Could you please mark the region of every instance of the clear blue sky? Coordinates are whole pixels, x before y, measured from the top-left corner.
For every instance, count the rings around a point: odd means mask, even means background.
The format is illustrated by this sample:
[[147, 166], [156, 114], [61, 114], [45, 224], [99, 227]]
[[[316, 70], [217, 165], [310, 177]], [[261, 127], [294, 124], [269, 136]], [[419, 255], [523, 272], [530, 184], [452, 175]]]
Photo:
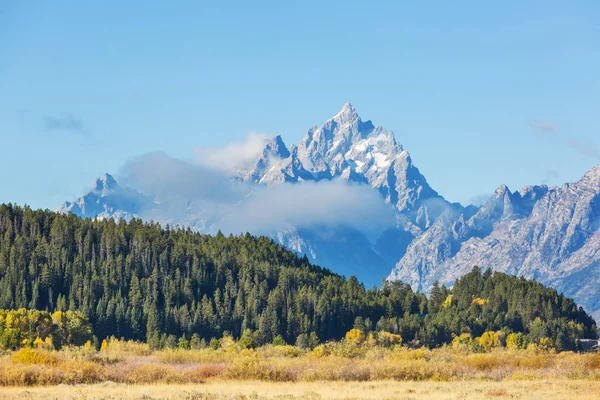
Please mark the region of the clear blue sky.
[[394, 131], [432, 186], [451, 201], [465, 202], [492, 191], [503, 182], [513, 189], [544, 181], [555, 185], [577, 179], [600, 160], [600, 4], [596, 1], [544, 1], [381, 2], [271, 1], [210, 2], [122, 1], [6, 1], [0, 3], [0, 202], [27, 203], [35, 207], [55, 208], [63, 201], [83, 193], [103, 171], [117, 173], [126, 160], [146, 152], [160, 150], [178, 158], [191, 158], [194, 146], [218, 146], [244, 138], [248, 131], [281, 134], [288, 145], [299, 141], [307, 129], [335, 114], [346, 100], [352, 103], [363, 117]]

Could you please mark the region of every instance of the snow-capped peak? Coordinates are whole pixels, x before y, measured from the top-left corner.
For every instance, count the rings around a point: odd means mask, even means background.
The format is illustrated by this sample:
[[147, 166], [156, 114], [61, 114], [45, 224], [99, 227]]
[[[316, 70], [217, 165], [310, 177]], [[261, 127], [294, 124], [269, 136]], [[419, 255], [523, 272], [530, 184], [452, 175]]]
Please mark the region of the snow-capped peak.
[[101, 192], [112, 190], [118, 187], [118, 185], [116, 181], [113, 177], [113, 176], [108, 173], [105, 173], [105, 174], [98, 178], [95, 183], [93, 189], [94, 191]]
[[511, 195], [511, 193], [509, 189], [505, 184], [501, 184], [495, 191], [493, 197], [494, 198], [498, 198], [503, 197], [507, 195]]
[[418, 226], [427, 226], [437, 218], [449, 204], [434, 190], [428, 184], [425, 178], [414, 165], [408, 152], [395, 140], [393, 132], [375, 125], [369, 120], [363, 121], [350, 103], [346, 103], [336, 115], [328, 120], [320, 127], [314, 127], [309, 130], [298, 146], [292, 146], [288, 149], [279, 135], [266, 142], [263, 150], [249, 167], [237, 171], [236, 178], [243, 181], [264, 184], [269, 186], [281, 183], [340, 178], [370, 185], [400, 212], [410, 212], [409, 219], [414, 220]]
[[129, 219], [138, 215], [141, 210], [147, 207], [152, 206], [153, 202], [151, 198], [133, 189], [121, 187], [113, 177], [113, 176], [107, 173], [96, 179], [92, 190], [82, 196], [73, 202], [66, 202], [56, 211], [62, 213], [73, 213], [81, 217]]
[[[319, 128], [311, 128], [301, 142], [299, 146], [298, 155], [306, 169], [321, 174], [331, 169], [330, 164], [334, 162], [337, 166], [336, 170], [340, 172], [348, 166], [339, 164], [351, 150], [355, 146], [362, 146], [367, 150], [368, 144], [361, 144], [360, 142], [370, 138], [374, 133], [381, 136], [377, 130], [383, 128], [377, 128], [369, 121], [363, 122], [354, 108], [350, 103], [346, 103], [336, 115], [328, 120]], [[383, 136], [389, 139], [389, 134]], [[373, 139], [370, 144], [376, 144]]]
[[339, 112], [332, 118], [330, 120], [338, 121], [343, 124], [343, 123], [347, 123], [360, 118], [355, 108], [350, 104], [352, 103], [347, 102], [343, 106]]
[[350, 103], [346, 103], [336, 115], [328, 120], [319, 128], [314, 127], [309, 130], [298, 146], [297, 155], [303, 169], [309, 172], [317, 179], [330, 179], [338, 177], [368, 184], [381, 192], [384, 198], [400, 210], [408, 210], [420, 207], [419, 202], [427, 198], [436, 197], [445, 202], [429, 185], [412, 162], [409, 155], [395, 139], [393, 132], [375, 125], [369, 120], [363, 121]]
[[262, 154], [264, 158], [265, 157], [270, 157], [275, 156], [281, 158], [287, 158], [291, 155], [288, 149], [280, 135], [278, 135], [267, 141], [265, 148]]
[[259, 154], [255, 161], [247, 168], [239, 170], [236, 175], [236, 178], [246, 182], [261, 183], [268, 185], [276, 184], [284, 182], [295, 182], [299, 180], [312, 180], [312, 175], [303, 168], [297, 157], [297, 151], [294, 146], [289, 150], [283, 141], [282, 137], [278, 135], [266, 141], [264, 149]]

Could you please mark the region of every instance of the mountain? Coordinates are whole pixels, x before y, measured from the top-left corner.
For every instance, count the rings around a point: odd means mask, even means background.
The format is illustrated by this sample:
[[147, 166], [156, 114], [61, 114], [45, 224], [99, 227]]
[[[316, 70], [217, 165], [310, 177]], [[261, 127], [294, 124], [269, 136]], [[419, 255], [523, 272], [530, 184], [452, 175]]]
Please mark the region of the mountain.
[[[354, 107], [347, 102], [337, 114], [318, 127], [311, 128], [298, 145], [287, 146], [279, 135], [266, 141], [254, 160], [235, 172], [231, 179], [251, 185], [275, 186], [284, 183], [299, 184], [303, 182], [341, 179], [371, 186], [397, 210], [396, 221], [390, 221], [391, 229], [387, 229], [381, 237], [370, 237], [366, 232], [344, 225], [337, 226], [289, 227], [267, 233], [274, 239], [301, 254], [307, 254], [311, 262], [318, 263], [348, 276], [355, 275], [369, 286], [381, 283], [415, 237], [421, 235], [448, 207], [454, 207], [429, 186], [425, 178], [414, 165], [409, 153], [396, 141], [392, 132], [361, 119]], [[82, 217], [123, 218], [139, 217], [146, 220], [154, 220], [165, 224], [189, 226], [200, 231], [214, 233], [218, 230], [222, 215], [213, 215], [202, 199], [193, 199], [174, 205], [162, 198], [155, 198], [118, 185], [112, 176], [107, 174], [99, 180], [92, 190], [74, 202], [67, 202], [58, 211], [63, 213], [72, 212]]]
[[394, 205], [399, 212], [409, 217], [410, 221], [421, 228], [427, 228], [450, 204], [434, 190], [430, 187], [425, 178], [413, 164], [410, 154], [395, 139], [393, 133], [373, 124], [370, 120], [363, 122], [356, 110], [350, 103], [346, 103], [337, 115], [328, 120], [319, 128], [315, 126], [309, 130], [298, 146], [293, 146], [289, 152], [279, 136], [268, 142], [250, 171], [241, 169], [236, 176], [243, 181], [272, 185], [285, 182], [296, 182], [339, 178], [367, 184], [378, 190], [389, 204]]
[[308, 228], [300, 228], [280, 230], [271, 236], [279, 243], [300, 254], [306, 254], [310, 260], [333, 270], [337, 273], [348, 277], [353, 275], [360, 279], [366, 286], [380, 285], [382, 281], [389, 273], [391, 267], [398, 258], [389, 258], [379, 252], [376, 245], [362, 232], [358, 229], [346, 226], [315, 226]]
[[363, 121], [350, 103], [346, 103], [336, 115], [325, 122], [320, 128], [315, 126], [308, 131], [298, 146], [292, 146], [289, 151], [279, 136], [268, 142], [250, 169], [242, 169], [235, 175], [239, 180], [270, 186], [286, 182], [318, 181], [322, 180], [343, 179], [369, 185], [379, 192], [387, 202], [394, 206], [397, 212], [397, 228], [386, 231], [384, 236], [373, 242], [362, 232], [342, 226], [335, 228], [335, 234], [331, 234], [331, 228], [295, 229], [278, 231], [272, 235], [275, 239], [300, 253], [306, 253], [312, 261], [329, 267], [340, 273], [356, 275], [369, 285], [381, 283], [382, 273], [391, 269], [413, 238], [428, 228], [446, 209], [461, 205], [452, 205], [430, 187], [425, 178], [413, 164], [410, 154], [396, 141], [393, 133], [373, 124], [370, 120]]
[[152, 199], [132, 189], [121, 187], [114, 178], [114, 177], [107, 173], [96, 180], [91, 190], [85, 195], [73, 202], [66, 202], [56, 211], [62, 213], [72, 213], [81, 217], [98, 218], [104, 219], [105, 218], [130, 219], [137, 216], [141, 212], [152, 204]]
[[[306, 254], [310, 261], [346, 275], [355, 275], [368, 286], [381, 283], [382, 279], [401, 280], [426, 293], [436, 280], [449, 285], [476, 265], [539, 280], [571, 295], [588, 310], [600, 317], [600, 288], [597, 277], [600, 266], [600, 166], [589, 171], [580, 181], [559, 187], [529, 186], [515, 192], [501, 184], [486, 203], [479, 207], [450, 203], [431, 187], [392, 132], [361, 118], [352, 104], [346, 103], [339, 112], [320, 126], [310, 128], [299, 144], [288, 147], [279, 135], [267, 140], [253, 161], [233, 173], [231, 179], [252, 187], [341, 179], [370, 186], [395, 210], [395, 218], [377, 238], [357, 227], [324, 225], [285, 227], [268, 232], [270, 237], [300, 254]], [[215, 233], [223, 217], [201, 199], [191, 199], [175, 204], [121, 186], [108, 174], [98, 180], [91, 191], [74, 202], [67, 202], [57, 211], [72, 212], [83, 217], [118, 218], [139, 217], [173, 225], [185, 225], [202, 232]]]
[[441, 218], [425, 233], [411, 244], [390, 275], [390, 279], [398, 279], [411, 284], [415, 288], [428, 290], [436, 280], [447, 284], [476, 265], [537, 280], [550, 285], [575, 298], [589, 311], [598, 315], [600, 310], [600, 227], [600, 165], [584, 175], [577, 183], [568, 183], [560, 187], [530, 186], [513, 193], [504, 185], [499, 187], [490, 200], [471, 216], [464, 213], [447, 213]]
[[256, 183], [271, 185], [287, 182], [297, 182], [314, 180], [314, 178], [309, 172], [304, 169], [297, 156], [297, 149], [293, 147], [291, 153], [288, 149], [280, 136], [276, 136], [266, 142], [264, 148], [250, 167], [238, 170], [234, 177], [243, 182]]
[[363, 122], [352, 105], [347, 102], [338, 114], [324, 123], [321, 128], [312, 127], [299, 145], [298, 155], [304, 167], [318, 177], [329, 179], [336, 177], [365, 182], [380, 191], [383, 196], [400, 211], [407, 211], [420, 208], [425, 200], [434, 198], [444, 201], [428, 184], [417, 168], [413, 164], [410, 156], [395, 139], [393, 133], [373, 124], [370, 120]]

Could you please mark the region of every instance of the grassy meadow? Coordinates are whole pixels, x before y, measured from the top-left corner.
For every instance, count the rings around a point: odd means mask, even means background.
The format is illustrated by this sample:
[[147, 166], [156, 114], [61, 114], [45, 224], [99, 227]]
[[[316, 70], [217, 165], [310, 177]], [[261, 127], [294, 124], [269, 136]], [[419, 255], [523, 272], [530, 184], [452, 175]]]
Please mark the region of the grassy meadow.
[[251, 381], [211, 381], [201, 384], [167, 384], [144, 385], [107, 384], [21, 388], [12, 387], [0, 389], [0, 400], [32, 399], [88, 399], [92, 400], [127, 399], [218, 400], [283, 399], [287, 400], [304, 399], [367, 399], [371, 400], [390, 399], [416, 400], [469, 399], [477, 400], [490, 399], [595, 400], [600, 392], [600, 382], [575, 380], [571, 381], [521, 381], [499, 382], [474, 381], [438, 382], [408, 382], [386, 381], [364, 382], [312, 382], [290, 383]]
[[500, 347], [477, 353], [467, 348], [447, 346], [437, 349], [371, 346], [347, 341], [326, 343], [311, 350], [288, 345], [268, 345], [253, 349], [242, 349], [233, 341], [222, 340], [218, 348], [153, 350], [145, 343], [113, 340], [104, 343], [99, 351], [92, 346], [71, 347], [58, 350], [47, 350], [43, 348], [24, 348], [0, 356], [0, 399], [35, 398], [85, 398], [96, 399], [127, 398], [218, 399], [241, 398], [385, 398], [425, 399], [460, 398], [542, 398], [547, 399], [600, 398], [600, 355], [596, 353], [557, 352], [532, 345], [525, 349], [508, 349]]

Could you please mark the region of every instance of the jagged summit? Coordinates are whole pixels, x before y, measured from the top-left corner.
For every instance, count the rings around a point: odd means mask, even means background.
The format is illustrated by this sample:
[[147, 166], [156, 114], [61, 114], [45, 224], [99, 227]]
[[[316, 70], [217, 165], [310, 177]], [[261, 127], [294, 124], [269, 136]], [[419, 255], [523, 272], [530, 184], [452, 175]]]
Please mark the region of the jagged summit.
[[346, 112], [356, 112], [355, 108], [354, 108], [350, 102], [346, 102], [342, 107], [340, 112], [338, 114]]
[[593, 185], [597, 185], [600, 184], [600, 165], [599, 165], [592, 167], [582, 178], [579, 182], [581, 183], [586, 182]]
[[152, 204], [153, 202], [150, 198], [134, 190], [128, 188], [124, 188], [119, 185], [112, 175], [107, 173], [97, 178], [91, 191], [76, 200], [72, 202], [66, 202], [56, 211], [62, 213], [73, 213], [82, 217], [103, 218], [130, 219], [138, 215], [140, 211]]
[[[326, 171], [329, 163], [338, 155], [344, 156], [353, 146], [360, 145], [360, 142], [369, 138], [375, 133], [378, 137], [377, 141], [381, 142], [384, 137], [395, 144], [392, 132], [386, 132], [380, 127], [376, 128], [371, 121], [363, 122], [356, 110], [350, 103], [346, 103], [342, 108], [339, 113], [325, 122], [320, 128], [314, 127], [309, 130], [299, 145], [299, 157], [307, 170], [312, 170], [318, 172]], [[386, 133], [382, 136], [381, 137], [381, 133]]]
[[281, 158], [287, 158], [291, 155], [281, 136], [277, 135], [271, 139], [266, 142], [265, 148], [263, 152], [263, 157], [273, 157], [273, 156]]
[[363, 121], [350, 103], [346, 103], [338, 114], [327, 121], [319, 128], [309, 130], [298, 146], [298, 156], [304, 167], [319, 179], [331, 179], [337, 177], [364, 182], [375, 188], [392, 204], [400, 211], [418, 210], [426, 200], [433, 198], [439, 199], [444, 205], [436, 209], [431, 216], [426, 208], [420, 211], [421, 216], [428, 214], [428, 218], [422, 218], [414, 214], [410, 218], [416, 222], [416, 217], [424, 221], [438, 216], [448, 204], [429, 185], [424, 177], [414, 165], [409, 153], [396, 141], [393, 133], [380, 126], [376, 126], [369, 120]]
[[333, 117], [328, 120], [325, 124], [329, 123], [330, 121], [334, 121], [338, 123], [338, 124], [342, 124], [351, 123], [356, 120], [361, 120], [355, 108], [348, 102], [343, 105], [343, 106], [339, 112]]
[[313, 178], [308, 172], [303, 171], [298, 161], [295, 149], [289, 150], [279, 134], [265, 142], [264, 148], [250, 166], [238, 171], [235, 178], [245, 182], [273, 184], [287, 182], [293, 182], [303, 178], [305, 180]]
[[105, 191], [112, 190], [118, 187], [118, 185], [116, 181], [113, 176], [108, 173], [105, 173], [105, 174], [98, 178], [95, 183], [93, 189], [95, 191]]
[[502, 197], [507, 194], [509, 194], [510, 196], [511, 193], [509, 189], [505, 184], [502, 184], [498, 186], [498, 187], [495, 191], [493, 197]]
[[[298, 146], [287, 147], [279, 135], [267, 141], [264, 149], [257, 157], [250, 167], [239, 170], [235, 177], [243, 181], [271, 185], [287, 182], [296, 182], [339, 178], [368, 184], [379, 191], [388, 203], [392, 204], [400, 211], [414, 211], [409, 218], [419, 225], [428, 225], [449, 205], [438, 193], [429, 186], [425, 178], [414, 165], [409, 153], [396, 141], [393, 133], [380, 126], [376, 126], [369, 120], [364, 122], [350, 103], [346, 103], [336, 115], [326, 121], [319, 127], [315, 126], [308, 131]], [[430, 199], [439, 200], [434, 208], [423, 203]]]

